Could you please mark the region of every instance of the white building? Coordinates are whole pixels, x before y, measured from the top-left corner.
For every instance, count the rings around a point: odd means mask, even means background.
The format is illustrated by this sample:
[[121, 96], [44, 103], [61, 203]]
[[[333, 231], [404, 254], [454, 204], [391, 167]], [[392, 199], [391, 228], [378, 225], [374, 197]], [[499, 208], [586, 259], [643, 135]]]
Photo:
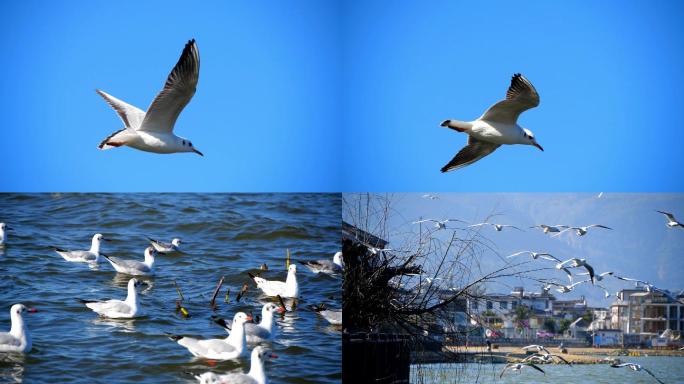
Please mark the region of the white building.
[[638, 335], [638, 338], [630, 337], [642, 343], [660, 335], [669, 329], [675, 337], [680, 335], [684, 329], [684, 296], [669, 297], [661, 292], [649, 291], [642, 287], [638, 287], [634, 289], [626, 289], [619, 292], [616, 300], [611, 306], [611, 328], [622, 330], [625, 334]]

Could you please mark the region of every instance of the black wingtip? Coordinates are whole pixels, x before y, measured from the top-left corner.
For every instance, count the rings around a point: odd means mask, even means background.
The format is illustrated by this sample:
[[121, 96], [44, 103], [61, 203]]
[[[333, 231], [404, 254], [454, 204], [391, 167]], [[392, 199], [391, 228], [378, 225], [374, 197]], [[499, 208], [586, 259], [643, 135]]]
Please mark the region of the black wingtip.
[[451, 121], [452, 120], [445, 120], [439, 125], [443, 127], [448, 127], [448, 126]]
[[212, 316], [211, 319], [213, 322], [222, 327], [228, 329], [230, 329], [229, 325], [226, 322], [223, 318]]
[[90, 300], [86, 300], [78, 298], [76, 298], [76, 299], [79, 303], [86, 304], [91, 303], [96, 301]]
[[166, 333], [166, 336], [170, 339], [174, 341], [178, 341], [183, 338], [185, 337], [183, 336], [177, 335]]
[[247, 272], [247, 273], [252, 280], [254, 280], [256, 276], [251, 273], [252, 272]]

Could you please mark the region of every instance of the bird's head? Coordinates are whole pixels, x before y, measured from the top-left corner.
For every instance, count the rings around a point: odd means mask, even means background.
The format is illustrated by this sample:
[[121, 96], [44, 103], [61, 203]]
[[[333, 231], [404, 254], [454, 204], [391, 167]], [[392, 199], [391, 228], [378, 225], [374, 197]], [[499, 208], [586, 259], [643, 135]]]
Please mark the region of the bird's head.
[[203, 156], [202, 152], [201, 152], [194, 147], [191, 141], [184, 138], [178, 137], [177, 139], [178, 143], [182, 149], [183, 152], [193, 152], [201, 156]]
[[544, 151], [543, 146], [539, 145], [535, 138], [533, 133], [529, 129], [523, 128], [523, 135], [522, 144], [531, 145], [532, 145], [536, 147], [542, 151]]

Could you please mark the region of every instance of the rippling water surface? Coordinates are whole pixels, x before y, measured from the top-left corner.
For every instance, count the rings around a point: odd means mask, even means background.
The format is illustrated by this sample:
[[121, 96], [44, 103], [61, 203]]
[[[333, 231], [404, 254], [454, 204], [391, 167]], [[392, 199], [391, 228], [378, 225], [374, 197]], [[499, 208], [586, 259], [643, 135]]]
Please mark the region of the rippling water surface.
[[[626, 368], [612, 368], [607, 364], [575, 365], [571, 366], [552, 364], [539, 365], [545, 371], [545, 375], [531, 368], [524, 369], [519, 372], [506, 372], [501, 379], [499, 375], [504, 366], [503, 364], [478, 364], [471, 363], [458, 365], [450, 364], [438, 364], [418, 366], [412, 366], [412, 383], [484, 383], [511, 383], [588, 384], [610, 384], [621, 383], [648, 384], [659, 383], [644, 371], [636, 372]], [[623, 362], [632, 362], [640, 364], [653, 372], [659, 379], [668, 384], [684, 383], [684, 357], [637, 357], [619, 356]]]
[[[41, 312], [25, 315], [33, 340], [33, 351], [25, 356], [0, 354], [0, 382], [144, 382], [163, 383], [196, 381], [189, 373], [249, 370], [249, 361], [215, 362], [193, 358], [188, 351], [166, 337], [165, 333], [203, 337], [225, 337], [224, 331], [209, 320], [212, 313], [229, 319], [238, 310], [259, 314], [265, 300], [253, 286], [246, 272], [256, 272], [263, 262], [270, 268], [261, 276], [285, 280], [285, 249], [291, 249], [293, 260], [329, 259], [339, 247], [341, 199], [339, 194], [34, 194], [30, 195], [0, 194], [0, 219], [13, 228], [6, 246], [0, 249], [0, 330], [9, 330], [9, 307], [18, 301], [37, 308]], [[335, 308], [340, 308], [341, 280], [323, 275], [314, 275], [301, 265], [297, 272], [301, 297], [295, 309], [276, 322], [280, 337], [270, 345], [279, 358], [267, 364], [267, 374], [273, 383], [333, 383], [341, 380], [341, 333], [308, 309], [309, 305], [324, 302]], [[85, 264], [67, 262], [51, 250], [52, 245], [70, 249], [87, 249], [95, 232], [115, 240], [103, 245], [102, 252], [108, 255], [141, 259], [147, 243], [144, 235], [169, 241], [173, 237], [183, 238], [182, 253], [159, 256], [156, 261], [156, 277], [144, 278], [150, 285], [141, 289], [140, 303], [147, 316], [134, 320], [107, 320], [99, 318], [74, 299], [125, 298], [128, 276], [117, 274], [105, 260], [94, 271]], [[173, 284], [175, 279], [186, 297], [185, 305], [191, 315], [187, 320], [175, 313], [177, 294]], [[208, 305], [220, 276], [226, 277], [218, 299], [219, 307], [214, 313]], [[238, 304], [234, 297], [245, 282], [250, 282], [250, 290]], [[229, 287], [231, 303], [223, 303]]]

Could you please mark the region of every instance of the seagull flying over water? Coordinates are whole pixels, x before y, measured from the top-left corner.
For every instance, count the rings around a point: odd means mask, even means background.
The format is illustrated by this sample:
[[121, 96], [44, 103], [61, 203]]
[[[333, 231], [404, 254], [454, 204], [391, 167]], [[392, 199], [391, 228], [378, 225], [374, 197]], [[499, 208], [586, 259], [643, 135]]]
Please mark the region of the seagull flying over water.
[[519, 144], [532, 145], [543, 151], [542, 147], [538, 144], [531, 131], [517, 124], [517, 119], [522, 112], [538, 106], [540, 101], [538, 93], [530, 82], [520, 74], [514, 74], [504, 100], [498, 102], [485, 111], [483, 115], [474, 121], [469, 122], [454, 120], [445, 120], [441, 125], [469, 135], [467, 145], [460, 150], [451, 161], [442, 168], [440, 172], [446, 172], [458, 169], [471, 164], [490, 154], [503, 144]]
[[666, 216], [668, 222], [665, 224], [669, 227], [667, 228], [672, 228], [677, 227], [684, 228], [684, 224], [681, 224], [683, 223], [677, 221], [672, 213], [670, 213], [662, 211], [656, 211]]
[[500, 374], [500, 379], [506, 371], [506, 370], [519, 371], [525, 367], [528, 366], [533, 368], [545, 374], [544, 370], [534, 364], [530, 362], [526, 362], [522, 363], [510, 363], [506, 364]]
[[615, 368], [619, 368], [626, 367], [634, 371], [644, 371], [647, 373], [660, 383], [664, 384], [661, 380], [656, 377], [651, 371], [644, 367], [639, 364], [627, 362], [628, 363], [616, 364], [612, 364], [611, 367]]
[[201, 152], [195, 148], [190, 140], [177, 136], [173, 132], [173, 128], [180, 113], [189, 102], [195, 93], [199, 75], [200, 62], [198, 48], [193, 38], [186, 44], [179, 60], [169, 75], [163, 88], [149, 106], [147, 112], [141, 110], [100, 90], [95, 90], [117, 113], [124, 124], [124, 128], [113, 133], [106, 138], [97, 147], [102, 150], [123, 146], [127, 146], [144, 151], [164, 154], [182, 152], [193, 152], [203, 156]]

